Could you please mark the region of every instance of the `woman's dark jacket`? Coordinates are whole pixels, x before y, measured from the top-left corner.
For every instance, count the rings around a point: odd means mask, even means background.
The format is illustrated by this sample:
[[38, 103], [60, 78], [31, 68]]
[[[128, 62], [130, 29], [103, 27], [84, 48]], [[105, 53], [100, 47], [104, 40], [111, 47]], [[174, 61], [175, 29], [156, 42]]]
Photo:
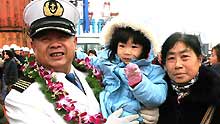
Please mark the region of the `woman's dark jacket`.
[[220, 75], [220, 63], [216, 63], [218, 64], [214, 64], [210, 67], [213, 69]]
[[211, 105], [215, 105], [216, 107], [212, 121], [210, 124], [220, 124], [220, 77], [212, 70], [209, 67], [201, 66], [199, 70], [199, 75], [198, 79], [190, 88], [190, 93], [189, 95], [184, 97], [180, 102], [180, 104], [178, 104], [177, 99], [177, 95], [175, 91], [173, 89], [171, 85], [169, 77], [166, 74], [165, 79], [168, 84], [168, 95], [166, 101], [160, 107], [160, 113], [159, 120], [158, 124], [200, 124], [201, 121], [206, 112], [208, 107]]
[[5, 81], [6, 85], [10, 85], [15, 83], [18, 79], [18, 70], [17, 65], [14, 59], [13, 58], [5, 60], [3, 69], [3, 73], [4, 77], [3, 77]]

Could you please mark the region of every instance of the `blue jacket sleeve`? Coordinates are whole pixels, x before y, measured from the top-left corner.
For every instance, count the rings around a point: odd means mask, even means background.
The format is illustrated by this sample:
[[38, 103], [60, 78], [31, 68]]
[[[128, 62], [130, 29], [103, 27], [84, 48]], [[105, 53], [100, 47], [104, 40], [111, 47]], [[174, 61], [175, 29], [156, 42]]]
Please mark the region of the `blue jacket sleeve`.
[[134, 88], [129, 87], [133, 92], [133, 94], [135, 97], [137, 99], [143, 104], [148, 107], [151, 106], [153, 107], [161, 105], [165, 100], [167, 95], [167, 84], [163, 78], [165, 74], [165, 72], [160, 66], [154, 65], [152, 65], [146, 68], [147, 69], [142, 70], [143, 73], [142, 77], [142, 81]]

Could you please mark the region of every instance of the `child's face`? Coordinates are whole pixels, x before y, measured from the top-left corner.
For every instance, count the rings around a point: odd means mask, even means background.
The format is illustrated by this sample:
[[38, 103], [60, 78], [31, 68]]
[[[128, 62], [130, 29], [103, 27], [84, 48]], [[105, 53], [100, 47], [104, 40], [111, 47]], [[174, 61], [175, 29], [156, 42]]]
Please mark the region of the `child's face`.
[[130, 39], [126, 42], [128, 43], [125, 43], [119, 42], [117, 48], [117, 54], [121, 60], [127, 64], [132, 60], [130, 59], [138, 59], [140, 56], [142, 52], [143, 46], [139, 44], [136, 44], [132, 43], [132, 39]]

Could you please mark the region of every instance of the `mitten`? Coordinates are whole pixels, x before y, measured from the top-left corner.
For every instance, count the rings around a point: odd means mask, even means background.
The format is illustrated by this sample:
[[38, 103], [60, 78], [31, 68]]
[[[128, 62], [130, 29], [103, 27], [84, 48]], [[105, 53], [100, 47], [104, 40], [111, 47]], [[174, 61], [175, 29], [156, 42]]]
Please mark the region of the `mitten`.
[[128, 84], [129, 86], [134, 87], [142, 81], [142, 75], [139, 68], [137, 64], [131, 63], [129, 63], [125, 68], [125, 73], [128, 79]]
[[156, 108], [144, 108], [140, 111], [141, 115], [143, 118], [143, 122], [147, 124], [157, 124], [159, 116], [159, 108], [155, 107]]

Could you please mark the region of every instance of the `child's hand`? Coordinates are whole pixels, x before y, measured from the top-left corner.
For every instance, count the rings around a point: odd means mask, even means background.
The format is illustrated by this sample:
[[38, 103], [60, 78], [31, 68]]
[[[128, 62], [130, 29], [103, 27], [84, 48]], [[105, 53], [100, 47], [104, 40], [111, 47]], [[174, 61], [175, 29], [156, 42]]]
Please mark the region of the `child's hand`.
[[128, 79], [128, 82], [129, 86], [134, 87], [139, 83], [141, 82], [142, 78], [142, 76], [139, 68], [138, 65], [131, 63], [129, 63], [126, 67], [125, 69], [125, 73]]

